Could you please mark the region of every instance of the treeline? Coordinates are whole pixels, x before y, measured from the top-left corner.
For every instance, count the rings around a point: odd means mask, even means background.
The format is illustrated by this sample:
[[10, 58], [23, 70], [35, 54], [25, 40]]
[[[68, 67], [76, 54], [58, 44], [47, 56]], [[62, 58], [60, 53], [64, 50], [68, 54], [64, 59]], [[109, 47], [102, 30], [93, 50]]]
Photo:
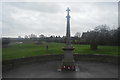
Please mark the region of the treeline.
[[[76, 33], [74, 37], [71, 37], [71, 43], [76, 44], [84, 44], [99, 45], [120, 45], [120, 34], [119, 36], [120, 32], [120, 27], [119, 27], [116, 29], [112, 30], [108, 27], [110, 26], [105, 25], [102, 25], [95, 27], [93, 30], [85, 32], [82, 33], [82, 35], [81, 37], [79, 32]], [[38, 37], [35, 36], [37, 35], [32, 34], [28, 37], [26, 34], [24, 38], [21, 38], [20, 36], [17, 38], [2, 38], [2, 43], [3, 45], [7, 45], [7, 44], [16, 42], [29, 43], [41, 44], [43, 42], [54, 42], [65, 43], [66, 41], [66, 39], [64, 35], [63, 37], [57, 36], [53, 36], [47, 37], [43, 35], [41, 35]]]
[[95, 26], [94, 30], [93, 30], [86, 32], [83, 33], [79, 41], [77, 42], [79, 43], [88, 44], [92, 44], [92, 43], [100, 45], [120, 45], [120, 41], [119, 43], [120, 39], [120, 27], [116, 28], [118, 29], [110, 30], [110, 28], [106, 25], [101, 25], [96, 27]]

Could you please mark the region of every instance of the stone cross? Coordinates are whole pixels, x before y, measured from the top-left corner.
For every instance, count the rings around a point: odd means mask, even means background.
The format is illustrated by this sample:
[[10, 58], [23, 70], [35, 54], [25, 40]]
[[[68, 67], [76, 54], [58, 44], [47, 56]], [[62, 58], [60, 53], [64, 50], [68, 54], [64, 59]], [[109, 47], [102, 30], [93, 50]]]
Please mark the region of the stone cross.
[[67, 17], [66, 15], [67, 20], [67, 24], [66, 33], [66, 44], [63, 49], [64, 51], [64, 57], [62, 61], [61, 68], [61, 70], [65, 71], [63, 70], [75, 71], [76, 69], [76, 67], [73, 55], [73, 51], [74, 49], [71, 44], [70, 39], [70, 17], [69, 13], [70, 9], [68, 7], [66, 11], [67, 11]]

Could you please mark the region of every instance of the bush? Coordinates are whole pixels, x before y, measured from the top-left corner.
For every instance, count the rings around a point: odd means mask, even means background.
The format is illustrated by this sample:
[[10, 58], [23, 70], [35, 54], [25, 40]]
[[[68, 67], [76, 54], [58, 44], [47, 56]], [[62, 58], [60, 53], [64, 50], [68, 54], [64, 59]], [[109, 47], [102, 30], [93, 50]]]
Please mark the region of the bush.
[[5, 47], [3, 46], [8, 46], [9, 42], [10, 44], [10, 39], [8, 38], [2, 38], [2, 46]]

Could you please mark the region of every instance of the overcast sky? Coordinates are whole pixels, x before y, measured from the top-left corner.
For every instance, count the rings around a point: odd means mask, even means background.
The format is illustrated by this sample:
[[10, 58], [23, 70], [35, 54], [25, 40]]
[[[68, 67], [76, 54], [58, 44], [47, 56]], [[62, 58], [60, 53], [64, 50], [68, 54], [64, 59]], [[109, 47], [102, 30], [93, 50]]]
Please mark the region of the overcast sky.
[[86, 2], [64, 3], [66, 2], [62, 3], [48, 2], [50, 3], [44, 2], [46, 3], [40, 2], [4, 2], [0, 8], [2, 8], [2, 12], [0, 10], [0, 12], [2, 15], [2, 36], [13, 37], [18, 37], [19, 35], [23, 37], [26, 35], [34, 34], [38, 35], [43, 34], [47, 36], [54, 35], [58, 35], [62, 36], [65, 35], [66, 27], [66, 9], [68, 6], [71, 10], [70, 12], [71, 20], [71, 33], [72, 37], [76, 32], [81, 32], [79, 33], [85, 32], [89, 30], [91, 30], [95, 27], [99, 25], [105, 24], [109, 26], [110, 26], [111, 29], [117, 28], [118, 26], [118, 3], [116, 2]]

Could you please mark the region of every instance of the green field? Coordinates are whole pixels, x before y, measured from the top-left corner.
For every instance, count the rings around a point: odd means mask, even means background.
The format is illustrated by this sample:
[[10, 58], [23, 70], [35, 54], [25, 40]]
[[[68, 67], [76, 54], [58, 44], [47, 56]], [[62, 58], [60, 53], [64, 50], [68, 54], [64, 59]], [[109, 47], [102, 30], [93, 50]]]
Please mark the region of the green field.
[[[8, 47], [4, 48], [2, 48], [2, 58], [3, 60], [7, 60], [21, 58], [32, 56], [35, 56], [49, 54], [63, 54], [62, 46], [63, 48], [64, 44], [60, 43], [46, 43], [44, 44], [39, 45], [33, 44], [19, 44], [9, 45]], [[108, 55], [117, 56], [118, 54], [118, 46], [98, 46], [98, 50], [94, 51], [90, 50], [90, 46], [88, 45], [72, 45], [75, 47], [74, 54], [104, 54]], [[48, 52], [46, 49], [46, 45], [48, 45]]]

